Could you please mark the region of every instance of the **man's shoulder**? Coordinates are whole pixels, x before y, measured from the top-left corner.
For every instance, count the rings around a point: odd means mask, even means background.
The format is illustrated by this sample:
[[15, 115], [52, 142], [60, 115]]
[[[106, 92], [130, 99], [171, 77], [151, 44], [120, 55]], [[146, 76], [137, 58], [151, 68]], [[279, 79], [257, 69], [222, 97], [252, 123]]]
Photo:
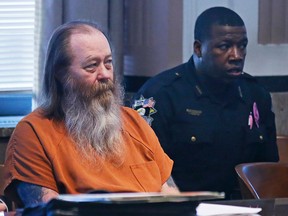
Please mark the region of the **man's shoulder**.
[[123, 106], [121, 108], [121, 113], [123, 122], [126, 124], [131, 124], [133, 122], [136, 124], [138, 124], [140, 120], [141, 121], [143, 120], [137, 111], [129, 107]]
[[[135, 110], [131, 108], [123, 106], [121, 110], [122, 120], [124, 125], [123, 126], [124, 130], [133, 136], [137, 136], [140, 134], [145, 133], [146, 133], [150, 134], [152, 129], [142, 117], [140, 113], [139, 113]], [[134, 134], [139, 134], [137, 135]]]
[[139, 116], [139, 114], [133, 109], [129, 107], [123, 106], [122, 105], [121, 110], [122, 117], [127, 118], [127, 117], [138, 118]]
[[246, 84], [247, 85], [248, 85], [255, 88], [262, 89], [263, 89], [263, 86], [257, 81], [259, 80], [255, 79], [257, 78], [249, 74], [244, 72], [242, 75], [242, 79]]
[[42, 118], [41, 116], [41, 112], [39, 108], [38, 108], [34, 110], [25, 116], [24, 117], [20, 122], [24, 122], [22, 121], [28, 122], [32, 122], [37, 121]]
[[29, 124], [29, 127], [33, 128], [34, 132], [37, 133], [42, 133], [44, 130], [44, 133], [48, 135], [48, 134], [52, 135], [53, 133], [55, 137], [56, 132], [61, 134], [65, 132], [65, 130], [63, 122], [57, 121], [52, 118], [50, 118], [46, 117], [42, 109], [41, 108], [37, 108], [22, 119], [21, 120], [18, 124], [19, 124], [19, 127], [17, 128], [27, 127]]
[[44, 114], [43, 110], [40, 108], [36, 108], [36, 109], [24, 117], [21, 121], [23, 121], [31, 123], [31, 124], [41, 122], [50, 121]]
[[244, 73], [242, 76], [244, 83], [247, 88], [249, 92], [249, 94], [254, 95], [257, 99], [257, 97], [262, 98], [262, 96], [269, 96], [269, 91], [261, 84], [258, 81], [255, 77], [247, 73]]
[[171, 86], [175, 81], [177, 81], [182, 78], [182, 75], [185, 71], [185, 65], [186, 63], [179, 65], [170, 69], [163, 71], [147, 80], [144, 84], [139, 90], [138, 92], [142, 93], [147, 92], [155, 93], [156, 92], [163, 87]]

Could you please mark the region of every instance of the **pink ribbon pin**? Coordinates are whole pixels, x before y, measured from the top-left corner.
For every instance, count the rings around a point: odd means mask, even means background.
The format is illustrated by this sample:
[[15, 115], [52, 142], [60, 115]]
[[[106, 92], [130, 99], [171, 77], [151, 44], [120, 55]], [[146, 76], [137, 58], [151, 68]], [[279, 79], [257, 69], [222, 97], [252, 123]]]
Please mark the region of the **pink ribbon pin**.
[[257, 127], [259, 128], [259, 122], [260, 118], [259, 113], [256, 102], [254, 102], [253, 105], [253, 113], [255, 122]]

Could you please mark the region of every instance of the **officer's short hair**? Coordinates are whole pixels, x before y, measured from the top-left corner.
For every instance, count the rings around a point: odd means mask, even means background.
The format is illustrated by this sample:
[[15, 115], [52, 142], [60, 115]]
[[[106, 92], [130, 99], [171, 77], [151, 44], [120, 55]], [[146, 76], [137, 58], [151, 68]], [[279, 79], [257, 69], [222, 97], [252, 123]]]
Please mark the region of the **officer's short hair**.
[[197, 40], [202, 41], [210, 37], [211, 27], [214, 25], [218, 25], [239, 26], [245, 26], [245, 25], [242, 19], [237, 13], [230, 9], [223, 7], [213, 7], [206, 10], [199, 15], [197, 19], [195, 24], [194, 35], [194, 39]]

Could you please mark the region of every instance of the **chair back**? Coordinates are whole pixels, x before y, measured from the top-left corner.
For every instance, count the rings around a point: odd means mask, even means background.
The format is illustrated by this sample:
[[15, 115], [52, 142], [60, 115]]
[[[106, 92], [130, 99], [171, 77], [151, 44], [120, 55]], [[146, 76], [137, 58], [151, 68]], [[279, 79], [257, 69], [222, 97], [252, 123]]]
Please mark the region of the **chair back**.
[[277, 136], [277, 142], [279, 157], [279, 162], [288, 163], [288, 136]]
[[270, 198], [281, 198], [288, 197], [288, 163], [268, 162], [260, 162], [256, 163], [247, 163], [236, 165], [235, 169], [238, 175], [242, 196], [244, 199], [249, 198], [261, 199]]

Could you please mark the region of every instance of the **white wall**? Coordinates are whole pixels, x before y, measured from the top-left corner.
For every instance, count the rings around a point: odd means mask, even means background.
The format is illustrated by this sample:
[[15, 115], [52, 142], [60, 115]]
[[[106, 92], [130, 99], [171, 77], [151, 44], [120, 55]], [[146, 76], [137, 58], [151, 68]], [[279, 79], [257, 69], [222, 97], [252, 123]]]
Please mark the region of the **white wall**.
[[183, 9], [183, 20], [184, 24], [183, 29], [183, 60], [184, 62], [188, 60], [193, 52], [194, 26], [197, 16], [207, 8], [215, 6], [224, 6], [233, 10], [239, 14], [245, 22], [247, 30], [249, 43], [248, 44], [246, 61], [244, 70], [252, 75], [261, 76], [288, 75], [288, 44], [278, 45], [261, 45], [257, 43], [258, 31], [258, 0], [188, 0], [184, 0]]

